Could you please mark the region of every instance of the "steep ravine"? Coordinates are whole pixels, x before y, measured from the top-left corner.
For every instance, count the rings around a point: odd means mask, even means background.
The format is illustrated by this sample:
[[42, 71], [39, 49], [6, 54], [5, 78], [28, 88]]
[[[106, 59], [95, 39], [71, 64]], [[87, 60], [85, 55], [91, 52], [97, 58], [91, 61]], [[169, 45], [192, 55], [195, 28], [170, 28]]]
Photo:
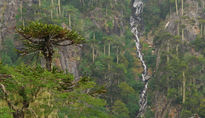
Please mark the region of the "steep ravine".
[[139, 27], [141, 23], [141, 17], [140, 17], [143, 12], [143, 8], [144, 4], [141, 0], [134, 0], [133, 3], [133, 10], [134, 8], [132, 16], [130, 18], [131, 31], [135, 37], [134, 42], [135, 40], [136, 46], [137, 57], [139, 58], [139, 59], [143, 67], [142, 80], [144, 83], [144, 87], [142, 91], [141, 90], [140, 98], [139, 102], [140, 108], [136, 116], [136, 118], [140, 118], [144, 113], [146, 109], [147, 105], [147, 94], [148, 86], [148, 82], [150, 78], [148, 75], [148, 71], [147, 66], [145, 63], [144, 58], [143, 60], [143, 55], [141, 51], [141, 47], [140, 40], [139, 35], [140, 37], [140, 32]]

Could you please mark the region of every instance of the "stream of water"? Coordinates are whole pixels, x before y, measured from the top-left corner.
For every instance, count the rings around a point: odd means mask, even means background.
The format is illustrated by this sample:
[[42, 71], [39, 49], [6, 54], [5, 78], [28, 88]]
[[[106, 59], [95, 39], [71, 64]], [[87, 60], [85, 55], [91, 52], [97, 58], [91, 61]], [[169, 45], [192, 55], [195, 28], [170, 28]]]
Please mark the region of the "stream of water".
[[139, 102], [140, 108], [136, 115], [136, 118], [140, 118], [144, 113], [146, 109], [147, 103], [147, 96], [146, 96], [148, 88], [148, 82], [150, 78], [150, 76], [148, 76], [148, 74], [147, 67], [143, 58], [143, 55], [141, 51], [140, 42], [139, 36], [140, 34], [138, 30], [139, 27], [141, 22], [141, 15], [143, 12], [143, 7], [144, 5], [142, 1], [140, 0], [133, 0], [132, 5], [133, 13], [131, 17], [130, 18], [131, 32], [134, 34], [135, 38], [134, 40], [136, 45], [137, 56], [141, 62], [143, 67], [142, 78], [143, 83], [144, 81], [144, 87], [140, 94], [140, 98]]

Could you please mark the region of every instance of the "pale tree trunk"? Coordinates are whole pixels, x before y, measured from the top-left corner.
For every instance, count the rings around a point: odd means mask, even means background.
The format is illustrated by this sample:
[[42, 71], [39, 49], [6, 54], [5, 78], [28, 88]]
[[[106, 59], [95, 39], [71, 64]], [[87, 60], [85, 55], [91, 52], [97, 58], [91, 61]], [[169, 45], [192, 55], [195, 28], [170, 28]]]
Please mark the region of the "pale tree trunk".
[[109, 41], [108, 48], [108, 56], [110, 56], [111, 50], [111, 45]]
[[119, 64], [119, 47], [117, 47], [117, 57], [116, 55], [117, 60], [117, 64]]
[[92, 54], [93, 64], [95, 61], [95, 52], [94, 45], [93, 43], [92, 50]]
[[168, 51], [167, 58], [167, 63], [169, 63], [169, 51], [170, 45], [168, 40], [167, 45], [167, 53]]
[[71, 22], [71, 14], [67, 15], [69, 16], [69, 27], [71, 28], [72, 23]]
[[[112, 55], [111, 54], [111, 45], [109, 40], [108, 49], [108, 56]], [[108, 70], [110, 70], [110, 64], [108, 64]]]
[[[180, 35], [179, 22], [177, 24], [177, 35], [180, 36]], [[178, 57], [178, 52], [179, 44], [177, 42], [176, 47], [176, 51]]]
[[106, 47], [104, 43], [104, 55], [106, 55]]
[[184, 38], [184, 29], [182, 27], [182, 41], [186, 40]]
[[61, 15], [61, 0], [58, 0], [58, 5], [59, 15]]
[[170, 4], [170, 11], [169, 9], [170, 14], [169, 12], [170, 19], [171, 17], [171, 13], [172, 15], [171, 10], [172, 8]]
[[203, 36], [203, 24], [201, 24], [201, 36]]
[[185, 73], [183, 71], [183, 101], [181, 102], [185, 103], [186, 97], [186, 82]]
[[[184, 2], [185, 1], [181, 0], [182, 7], [181, 12], [182, 17], [184, 14]], [[182, 41], [184, 41], [184, 28], [182, 28]]]
[[41, 5], [41, 0], [39, 0], [39, 8]]
[[157, 56], [156, 65], [156, 71], [158, 69], [160, 62], [160, 58], [161, 60], [160, 55], [160, 47], [157, 52]]
[[53, 12], [54, 2], [55, 1], [51, 0], [51, 12], [50, 10], [51, 15], [51, 19], [53, 19]]
[[176, 52], [178, 58], [178, 52], [179, 46], [177, 42], [176, 47]]
[[21, 17], [21, 21], [23, 21], [23, 1], [21, 1], [20, 8]]
[[181, 0], [182, 10], [181, 8], [182, 15], [183, 17], [184, 11], [184, 0]]
[[179, 15], [178, 12], [178, 0], [175, 0], [175, 4], [177, 16]]
[[[92, 52], [93, 64], [95, 61], [95, 42], [94, 42], [93, 43], [92, 48]], [[93, 39], [95, 41], [95, 33], [94, 32]]]
[[51, 1], [52, 8], [54, 5], [54, 1], [52, 0]]

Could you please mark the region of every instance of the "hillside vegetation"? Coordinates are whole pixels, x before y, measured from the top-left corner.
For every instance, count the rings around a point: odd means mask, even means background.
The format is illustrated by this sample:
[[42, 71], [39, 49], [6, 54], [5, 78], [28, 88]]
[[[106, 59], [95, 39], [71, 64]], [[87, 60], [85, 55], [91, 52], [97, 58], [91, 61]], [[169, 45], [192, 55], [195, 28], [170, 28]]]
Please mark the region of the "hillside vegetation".
[[[64, 47], [62, 43], [59, 45], [52, 44], [48, 48], [52, 47], [52, 62], [50, 66], [45, 66], [47, 53], [31, 53], [23, 55], [19, 53], [27, 46], [33, 49], [39, 49], [30, 45], [31, 43], [23, 41], [21, 32], [11, 33], [5, 33], [6, 25], [10, 21], [6, 20], [9, 9], [7, 0], [0, 4], [0, 8], [4, 9], [4, 17], [0, 17], [0, 30], [1, 35], [0, 42], [0, 118], [30, 118], [34, 117], [51, 118], [59, 117], [78, 118], [134, 118], [139, 108], [138, 102], [140, 93], [143, 87], [141, 80], [141, 74], [143, 70], [140, 62], [136, 57], [136, 51], [133, 36], [130, 30], [131, 0], [22, 0], [24, 1], [15, 3], [16, 7], [15, 16], [15, 28], [28, 26], [32, 22], [44, 24], [49, 24], [58, 27], [55, 31], [64, 32], [63, 29], [71, 30], [82, 36], [85, 41], [81, 44], [81, 38], [75, 40], [77, 45]], [[151, 81], [149, 85], [147, 110], [143, 117], [148, 118], [187, 118], [193, 116], [205, 117], [205, 58], [205, 2], [202, 0], [144, 0], [145, 5], [144, 8], [140, 32], [141, 47], [145, 61], [148, 67], [148, 72], [151, 77]], [[42, 30], [35, 38], [43, 39], [40, 34], [50, 32], [38, 28], [32, 31]], [[74, 68], [64, 67], [63, 62], [69, 65], [78, 65]], [[28, 35], [32, 35], [31, 30], [24, 30]], [[73, 38], [71, 34], [68, 39]], [[76, 72], [71, 75], [70, 72]]]

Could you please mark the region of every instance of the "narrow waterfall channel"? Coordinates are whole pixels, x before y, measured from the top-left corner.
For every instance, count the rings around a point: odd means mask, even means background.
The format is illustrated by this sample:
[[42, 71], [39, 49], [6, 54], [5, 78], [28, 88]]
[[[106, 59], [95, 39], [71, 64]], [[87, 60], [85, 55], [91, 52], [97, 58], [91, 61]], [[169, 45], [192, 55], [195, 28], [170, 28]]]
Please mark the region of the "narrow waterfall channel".
[[147, 67], [143, 58], [142, 52], [141, 51], [139, 35], [140, 35], [138, 31], [139, 26], [141, 22], [141, 17], [140, 17], [143, 11], [143, 7], [144, 5], [142, 1], [140, 0], [133, 0], [132, 5], [133, 8], [132, 9], [134, 10], [132, 16], [130, 18], [131, 32], [134, 34], [135, 38], [134, 40], [136, 44], [136, 47], [137, 55], [142, 64], [143, 68], [142, 76], [142, 80], [144, 83], [144, 87], [142, 91], [141, 90], [140, 98], [139, 102], [140, 108], [136, 115], [136, 118], [140, 118], [144, 113], [146, 108], [147, 102], [147, 96], [146, 96], [148, 88], [148, 82], [150, 78], [150, 76], [148, 76]]

